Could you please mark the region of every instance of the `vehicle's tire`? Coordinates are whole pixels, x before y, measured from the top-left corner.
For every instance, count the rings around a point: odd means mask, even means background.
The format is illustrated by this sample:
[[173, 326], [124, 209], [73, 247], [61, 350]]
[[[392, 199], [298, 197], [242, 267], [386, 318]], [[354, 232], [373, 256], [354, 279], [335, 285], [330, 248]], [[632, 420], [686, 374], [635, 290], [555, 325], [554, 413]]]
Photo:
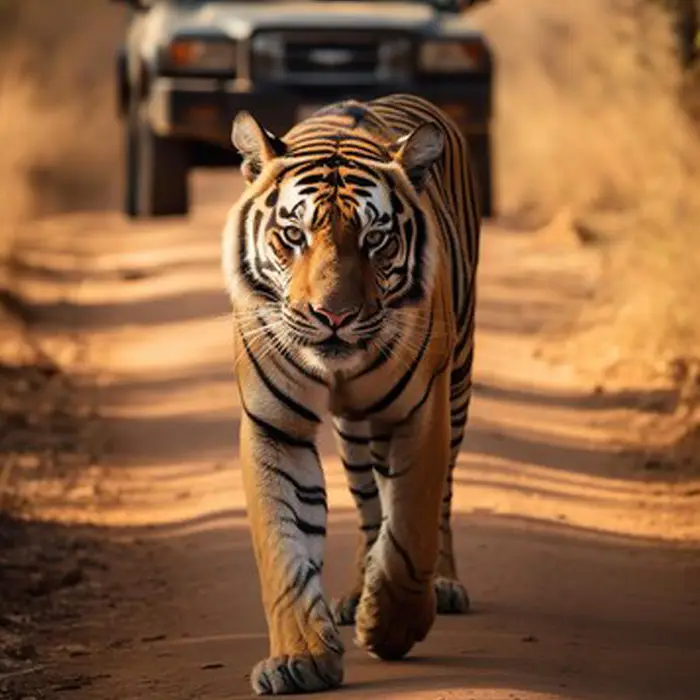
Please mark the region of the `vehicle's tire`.
[[186, 216], [189, 210], [189, 185], [188, 181], [189, 155], [187, 144], [175, 139], [163, 138], [154, 133], [136, 105], [131, 105], [125, 123], [125, 214], [132, 219], [171, 216]]
[[490, 134], [480, 134], [469, 137], [470, 153], [475, 165], [476, 176], [482, 218], [490, 218], [496, 215], [495, 209], [493, 159]]

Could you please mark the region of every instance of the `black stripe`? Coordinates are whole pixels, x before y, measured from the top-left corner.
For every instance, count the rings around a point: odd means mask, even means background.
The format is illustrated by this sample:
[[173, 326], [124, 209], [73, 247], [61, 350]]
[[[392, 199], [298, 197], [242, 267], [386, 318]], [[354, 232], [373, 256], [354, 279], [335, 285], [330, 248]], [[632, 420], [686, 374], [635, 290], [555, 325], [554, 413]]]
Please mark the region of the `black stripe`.
[[379, 464], [375, 464], [374, 469], [375, 473], [380, 475], [382, 478], [390, 480], [399, 478], [406, 474], [410, 471], [410, 466], [400, 471], [392, 472], [389, 466], [385, 464], [377, 463]]
[[451, 418], [453, 422], [459, 423], [465, 420], [468, 412], [468, 406], [463, 406], [458, 409], [453, 409], [451, 412]]
[[343, 441], [352, 444], [365, 445], [370, 444], [371, 438], [364, 436], [359, 436], [346, 433], [337, 428], [335, 428], [337, 434]]
[[356, 498], [360, 500], [365, 501], [377, 498], [379, 495], [378, 489], [375, 485], [371, 489], [366, 491], [361, 489], [350, 488], [350, 493]]
[[455, 401], [462, 398], [466, 396], [470, 398], [473, 385], [472, 381], [470, 376], [466, 381], [459, 385], [451, 385], [450, 394], [450, 400]]
[[272, 472], [281, 477], [291, 484], [297, 493], [297, 495], [302, 494], [309, 496], [321, 496], [325, 497], [325, 488], [322, 486], [306, 486], [301, 484], [289, 474], [278, 467], [266, 462], [262, 464], [266, 470]]
[[361, 198], [363, 197], [369, 199], [372, 195], [371, 190], [359, 188], [360, 187], [355, 187], [353, 191], [356, 198]]
[[451, 413], [453, 417], [460, 413], [464, 412], [468, 409], [470, 401], [468, 400], [457, 403], [452, 399], [451, 406]]
[[452, 385], [458, 384], [468, 378], [472, 369], [474, 351], [472, 347], [462, 365], [452, 370], [450, 380]]
[[297, 402], [279, 389], [267, 376], [251, 351], [244, 334], [240, 333], [246, 352], [258, 375], [265, 385], [268, 390], [281, 402], [288, 408], [310, 422], [320, 423], [320, 418], [312, 411], [305, 406]]
[[422, 300], [423, 295], [423, 290], [422, 286], [425, 248], [427, 247], [428, 238], [426, 222], [424, 215], [420, 210], [414, 208], [414, 220], [416, 224], [415, 242], [414, 247], [416, 260], [413, 275], [414, 283], [409, 291], [404, 297], [404, 301], [414, 302]]
[[473, 331], [474, 317], [475, 286], [473, 280], [469, 288], [466, 293], [466, 298], [463, 302], [463, 307], [458, 315], [457, 326], [460, 330], [460, 337], [466, 337], [466, 334]]
[[429, 194], [431, 198], [433, 209], [439, 224], [440, 228], [443, 233], [443, 240], [447, 243], [449, 250], [448, 258], [449, 258], [451, 267], [452, 293], [452, 303], [454, 311], [458, 308], [460, 296], [461, 277], [459, 273], [459, 262], [461, 257], [456, 250], [454, 238], [450, 233], [450, 222], [448, 221], [440, 201], [436, 201], [438, 196], [433, 189]]
[[320, 184], [324, 181], [325, 177], [324, 173], [317, 173], [313, 174], [306, 175], [298, 180], [295, 184], [298, 186], [316, 185]]
[[328, 507], [327, 502], [325, 495], [321, 496], [308, 496], [301, 493], [297, 493], [297, 497], [300, 502], [306, 505], [316, 506], [319, 505], [323, 507], [326, 512], [328, 511]]
[[432, 572], [424, 573], [420, 575], [412, 561], [407, 551], [401, 546], [388, 525], [387, 524], [385, 531], [390, 541], [403, 560], [409, 575], [412, 581], [417, 584], [423, 585], [431, 580], [432, 576]]
[[314, 536], [321, 536], [325, 537], [327, 532], [325, 526], [315, 525], [297, 516], [296, 521], [296, 525], [300, 531], [307, 535]]
[[376, 473], [378, 473], [381, 477], [386, 478], [391, 478], [391, 474], [389, 466], [380, 462], [379, 462], [374, 465], [374, 469]]
[[343, 459], [342, 461], [344, 469], [348, 472], [356, 474], [361, 474], [369, 472], [373, 469], [374, 465], [372, 463], [352, 464], [347, 462]]
[[448, 363], [447, 361], [429, 380], [426, 390], [421, 398], [409, 411], [405, 417], [395, 424], [395, 426], [400, 426], [406, 424], [425, 403], [429, 397], [436, 379], [446, 371]]
[[[240, 247], [238, 256], [242, 277], [251, 291], [271, 301], [278, 301], [276, 292], [274, 288], [268, 284], [256, 278], [247, 259], [247, 236], [243, 235], [240, 238]], [[240, 216], [241, 228], [245, 230], [248, 216], [253, 205], [253, 200], [251, 199], [242, 207]]]
[[305, 566], [300, 566], [297, 570], [290, 584], [280, 593], [271, 606], [271, 612], [274, 612], [288, 595], [294, 591], [295, 595], [289, 603], [290, 608], [301, 598], [311, 582], [319, 573], [318, 569], [309, 562], [299, 562]]
[[277, 188], [273, 188], [268, 194], [265, 200], [265, 206], [269, 208], [275, 207], [277, 203], [279, 195], [279, 191]]
[[347, 174], [345, 177], [346, 182], [349, 184], [356, 185], [362, 187], [374, 187], [378, 183], [373, 179], [364, 177], [352, 174]]
[[[290, 516], [280, 516], [277, 521], [284, 523], [289, 523], [294, 525], [303, 532], [307, 534], [322, 534], [320, 533], [313, 533], [307, 532], [305, 528], [314, 528], [316, 529], [323, 528], [325, 533], [325, 528], [308, 523], [308, 521], [302, 520], [290, 503], [281, 497], [272, 497], [271, 500], [289, 510], [291, 514]], [[324, 505], [327, 512], [327, 508], [324, 497], [324, 500], [319, 500], [316, 504]], [[303, 499], [297, 494], [298, 499], [303, 502]]]
[[378, 172], [375, 166], [369, 163], [364, 163], [361, 161], [353, 161], [351, 164], [352, 169], [366, 173], [373, 179], [375, 179], [379, 182], [383, 182], [384, 184], [388, 184], [387, 178], [380, 172]]
[[367, 408], [363, 413], [368, 414], [377, 413], [391, 406], [399, 397], [415, 374], [417, 368], [422, 360], [429, 343], [432, 333], [434, 319], [431, 311], [429, 318], [430, 322], [419, 352], [406, 372], [400, 378], [388, 393], [383, 397]]
[[323, 595], [319, 592], [313, 596], [304, 612], [304, 620], [307, 627], [309, 626], [309, 621], [315, 607], [320, 603], [324, 603]]
[[241, 406], [245, 414], [266, 437], [269, 441], [280, 443], [290, 447], [311, 450], [317, 457], [317, 452], [315, 444], [311, 441], [296, 437], [271, 424], [249, 411], [243, 399], [242, 390], [239, 390], [241, 401]]
[[[372, 153], [355, 148], [347, 147], [343, 146], [344, 155], [354, 159], [361, 159], [365, 161], [365, 164], [374, 163], [383, 164], [389, 161], [389, 155], [381, 152]], [[353, 163], [348, 163], [348, 167], [354, 167], [358, 165], [357, 161], [353, 159]]]

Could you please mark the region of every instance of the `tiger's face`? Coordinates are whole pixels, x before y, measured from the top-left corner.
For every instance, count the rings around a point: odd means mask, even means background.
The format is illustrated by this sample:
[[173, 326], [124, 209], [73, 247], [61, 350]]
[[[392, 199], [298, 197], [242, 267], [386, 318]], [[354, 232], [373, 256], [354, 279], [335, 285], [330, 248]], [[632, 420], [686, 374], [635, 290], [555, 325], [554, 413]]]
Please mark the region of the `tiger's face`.
[[[395, 153], [374, 161], [382, 149], [361, 158], [344, 144], [306, 156], [311, 147], [290, 147], [268, 134], [249, 116], [234, 126], [234, 141], [244, 155], [243, 172], [250, 184], [240, 201], [229, 238], [234, 240], [224, 259], [234, 301], [239, 294], [254, 306], [279, 345], [297, 351], [309, 365], [325, 373], [358, 368], [372, 351], [387, 349], [408, 322], [407, 309], [430, 293], [434, 252], [417, 193], [428, 168], [441, 153], [442, 141], [431, 128], [413, 144], [410, 135]], [[420, 165], [416, 154], [407, 164], [407, 146], [421, 151]]]

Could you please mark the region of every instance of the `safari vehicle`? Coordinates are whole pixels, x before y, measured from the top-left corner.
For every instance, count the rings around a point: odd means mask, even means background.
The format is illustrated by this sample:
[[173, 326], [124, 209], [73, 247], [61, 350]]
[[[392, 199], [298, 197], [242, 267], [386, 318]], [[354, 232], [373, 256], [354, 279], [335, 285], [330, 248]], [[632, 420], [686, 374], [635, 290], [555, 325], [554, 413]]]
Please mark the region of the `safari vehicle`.
[[328, 103], [350, 98], [365, 100], [400, 91], [423, 96], [443, 109], [460, 125], [471, 144], [484, 216], [492, 215], [494, 208], [491, 144], [493, 58], [484, 36], [473, 28], [465, 8], [480, 1], [438, 0], [377, 0], [373, 2], [273, 0], [112, 0], [130, 5], [126, 38], [117, 58], [118, 110], [125, 126], [126, 214], [132, 218], [186, 215], [190, 206], [188, 175], [193, 168], [231, 166], [240, 161], [230, 142], [231, 122], [239, 110], [250, 110], [268, 130], [281, 136], [299, 120]]

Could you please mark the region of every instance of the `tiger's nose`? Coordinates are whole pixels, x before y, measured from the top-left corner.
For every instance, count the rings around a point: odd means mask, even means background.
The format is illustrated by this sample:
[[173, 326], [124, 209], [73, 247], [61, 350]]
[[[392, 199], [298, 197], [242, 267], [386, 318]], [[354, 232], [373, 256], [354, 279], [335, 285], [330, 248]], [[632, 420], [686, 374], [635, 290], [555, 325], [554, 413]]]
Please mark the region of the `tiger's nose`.
[[309, 308], [312, 314], [318, 318], [323, 323], [331, 328], [336, 329], [348, 324], [352, 319], [358, 315], [359, 311], [359, 307], [351, 309], [345, 309], [341, 311], [333, 311], [321, 306], [316, 307], [309, 303]]

